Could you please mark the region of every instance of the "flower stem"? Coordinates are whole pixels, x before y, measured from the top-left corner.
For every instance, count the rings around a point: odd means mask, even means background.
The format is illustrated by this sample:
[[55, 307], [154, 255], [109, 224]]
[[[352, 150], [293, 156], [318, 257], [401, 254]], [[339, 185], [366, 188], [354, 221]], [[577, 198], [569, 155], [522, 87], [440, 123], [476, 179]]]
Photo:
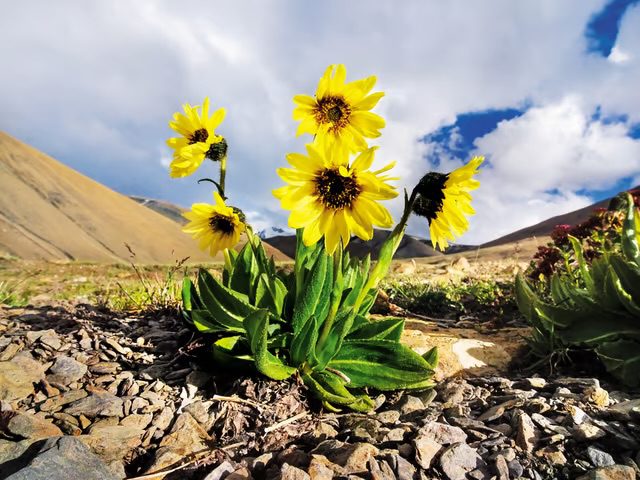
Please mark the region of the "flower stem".
[[227, 156], [225, 155], [220, 161], [220, 168], [219, 185], [220, 195], [224, 198], [222, 199], [226, 199], [225, 192], [225, 182], [226, 172]]
[[342, 296], [342, 288], [343, 278], [342, 280], [343, 273], [342, 269], [343, 251], [342, 241], [340, 241], [338, 247], [333, 254], [333, 284], [338, 286], [341, 288], [334, 288], [330, 299], [331, 303], [328, 315], [323, 325], [321, 334], [317, 343], [317, 348], [321, 349], [325, 342], [330, 332], [335, 320]]
[[410, 216], [418, 194], [417, 188], [414, 188], [410, 197], [407, 197], [405, 190], [405, 206], [402, 217], [389, 236], [382, 245], [377, 263], [371, 272], [366, 283], [355, 302], [353, 309], [354, 315], [357, 314], [360, 307], [370, 291], [377, 288], [380, 282], [387, 274], [391, 264], [393, 257], [399, 246], [404, 235], [408, 220]]

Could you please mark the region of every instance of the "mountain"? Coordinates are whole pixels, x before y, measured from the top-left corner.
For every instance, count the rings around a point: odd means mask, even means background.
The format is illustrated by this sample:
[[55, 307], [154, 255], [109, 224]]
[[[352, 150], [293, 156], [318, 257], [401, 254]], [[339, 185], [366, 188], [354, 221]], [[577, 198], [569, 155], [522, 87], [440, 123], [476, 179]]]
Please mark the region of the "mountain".
[[[402, 240], [394, 258], [398, 259], [403, 258], [410, 258], [440, 256], [444, 254], [436, 250], [419, 238], [408, 235], [405, 235]], [[383, 242], [389, 235], [390, 231], [376, 229], [372, 240], [366, 242], [356, 237], [352, 238], [347, 248], [351, 255], [358, 257], [364, 257], [367, 253], [371, 254], [372, 259], [377, 259], [378, 253]], [[295, 255], [295, 249], [296, 239], [295, 235], [278, 235], [278, 236], [266, 237], [263, 241], [293, 258]]]
[[[552, 217], [536, 224], [516, 231], [483, 244], [482, 247], [489, 247], [511, 243], [535, 237], [548, 237], [555, 227], [562, 224], [573, 225], [586, 221], [596, 208], [607, 208], [610, 202], [613, 197], [611, 197], [574, 211], [564, 214]], [[640, 185], [629, 190], [629, 191], [640, 190]]]
[[187, 210], [174, 204], [162, 200], [150, 199], [145, 197], [130, 195], [129, 198], [146, 207], [182, 225], [186, 224], [188, 221], [181, 214]]
[[[25, 259], [94, 261], [101, 262], [123, 262], [131, 259], [126, 243], [136, 255], [134, 260], [138, 263], [170, 263], [188, 256], [190, 261], [201, 262], [221, 259], [221, 255], [214, 259], [197, 248], [197, 243], [181, 230], [181, 226], [174, 221], [87, 177], [5, 133], [0, 132], [0, 250], [3, 254]], [[282, 253], [271, 249], [277, 260], [287, 259]]]

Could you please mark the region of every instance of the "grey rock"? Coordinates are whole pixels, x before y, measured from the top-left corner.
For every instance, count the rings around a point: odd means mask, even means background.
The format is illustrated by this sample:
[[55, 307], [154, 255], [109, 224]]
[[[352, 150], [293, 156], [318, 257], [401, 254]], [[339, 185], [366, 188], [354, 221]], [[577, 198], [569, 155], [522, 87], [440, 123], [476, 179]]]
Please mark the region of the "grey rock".
[[7, 473], [5, 480], [118, 480], [118, 477], [114, 475], [100, 459], [95, 455], [78, 438], [63, 436], [65, 437], [55, 437], [36, 443], [20, 457], [10, 462], [3, 464], [3, 471]]
[[423, 402], [420, 398], [410, 395], [406, 395], [400, 407], [400, 411], [402, 415], [405, 415], [420, 410], [424, 410], [425, 406]]
[[22, 400], [34, 393], [34, 383], [38, 382], [44, 378], [44, 373], [41, 365], [33, 359], [29, 359], [25, 357], [16, 356], [11, 361], [5, 362], [0, 362], [0, 400], [9, 401], [9, 402]]
[[67, 405], [88, 396], [87, 392], [83, 390], [71, 390], [50, 398], [40, 405], [40, 410], [46, 412], [50, 412], [55, 411], [62, 407], [62, 406]]
[[592, 446], [588, 446], [586, 452], [589, 459], [592, 465], [596, 467], [602, 467], [611, 466], [615, 464], [613, 457], [609, 454]]
[[503, 455], [499, 455], [495, 457], [494, 466], [494, 470], [498, 480], [509, 480], [510, 476], [509, 469], [507, 461]]
[[376, 415], [377, 419], [384, 424], [394, 424], [399, 421], [400, 416], [400, 412], [396, 410], [390, 410], [381, 412]]
[[636, 480], [636, 475], [635, 471], [632, 467], [621, 465], [612, 465], [614, 466], [599, 467], [580, 477], [576, 480]]
[[58, 356], [53, 364], [50, 368], [47, 377], [47, 381], [52, 384], [58, 384], [66, 386], [81, 379], [87, 371], [87, 366], [68, 356]]
[[437, 442], [428, 436], [421, 435], [412, 441], [415, 451], [415, 455], [416, 461], [421, 468], [428, 469], [431, 467], [433, 460], [443, 447], [443, 444]]
[[65, 412], [72, 415], [77, 415], [82, 414], [90, 418], [94, 418], [98, 416], [111, 417], [109, 416], [119, 417], [123, 417], [123, 400], [117, 396], [107, 393], [95, 393], [87, 397], [74, 402], [65, 409]]
[[62, 436], [62, 431], [51, 422], [33, 414], [19, 413], [10, 418], [6, 425], [6, 430], [12, 435], [24, 439], [40, 440], [45, 438]]
[[366, 466], [369, 458], [376, 456], [379, 452], [376, 447], [368, 443], [362, 443], [348, 444], [332, 440], [328, 440], [323, 442], [315, 449], [310, 453], [315, 454], [324, 455], [329, 461], [342, 467], [346, 474], [353, 474], [367, 472]]
[[284, 463], [281, 468], [280, 475], [280, 480], [310, 480], [311, 478], [308, 473], [301, 469], [290, 465], [286, 463]]
[[508, 462], [509, 473], [511, 477], [511, 478], [516, 479], [523, 477], [524, 469], [521, 464], [517, 459], [515, 459]]
[[220, 464], [206, 476], [203, 480], [220, 480], [230, 473], [234, 471], [236, 468], [232, 463], [226, 460]]
[[417, 437], [422, 437], [430, 439], [442, 445], [448, 445], [453, 443], [464, 442], [466, 441], [467, 437], [466, 433], [461, 428], [438, 422], [429, 422], [418, 430]]
[[487, 466], [475, 449], [464, 443], [456, 443], [445, 449], [440, 458], [440, 466], [445, 476], [449, 480], [462, 480], [466, 479], [467, 474], [472, 471], [480, 469], [485, 470]]
[[535, 447], [538, 437], [534, 423], [529, 415], [522, 411], [517, 410], [514, 419], [515, 421], [516, 437], [515, 441], [517, 446], [523, 450], [530, 453]]

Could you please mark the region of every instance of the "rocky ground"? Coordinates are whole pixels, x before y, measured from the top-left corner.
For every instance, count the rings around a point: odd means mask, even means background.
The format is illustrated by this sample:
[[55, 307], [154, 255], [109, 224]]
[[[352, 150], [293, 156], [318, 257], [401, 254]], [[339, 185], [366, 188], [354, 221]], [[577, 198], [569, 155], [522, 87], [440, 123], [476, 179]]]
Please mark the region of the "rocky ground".
[[236, 379], [204, 371], [199, 356], [204, 348], [174, 312], [158, 312], [135, 316], [83, 306], [0, 309], [0, 479], [94, 480], [128, 479], [334, 479], [535, 479], [633, 479], [640, 470], [640, 394], [622, 392], [593, 378], [521, 376], [453, 378], [440, 382], [435, 391], [379, 395], [377, 410], [371, 414], [327, 414], [306, 399], [304, 388], [294, 381], [275, 383], [248, 377]]

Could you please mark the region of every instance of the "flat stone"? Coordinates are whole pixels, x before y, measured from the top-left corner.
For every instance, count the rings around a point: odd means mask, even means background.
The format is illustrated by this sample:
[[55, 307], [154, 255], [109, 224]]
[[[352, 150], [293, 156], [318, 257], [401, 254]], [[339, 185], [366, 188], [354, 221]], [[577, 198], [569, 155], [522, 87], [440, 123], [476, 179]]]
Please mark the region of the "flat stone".
[[615, 461], [611, 455], [593, 446], [588, 446], [586, 452], [587, 456], [592, 464], [596, 467], [605, 467], [615, 465]]
[[60, 384], [66, 386], [81, 379], [87, 371], [87, 366], [68, 356], [58, 356], [53, 364], [50, 368], [47, 377], [47, 382], [54, 384]]
[[420, 467], [426, 469], [430, 468], [433, 460], [443, 447], [443, 445], [426, 436], [421, 435], [412, 441], [415, 451], [415, 455], [416, 461]]
[[211, 438], [198, 422], [188, 413], [182, 413], [176, 420], [169, 434], [163, 437], [158, 449], [155, 454], [154, 460], [146, 473], [153, 473], [177, 462], [189, 455], [203, 450], [207, 448]]
[[41, 381], [44, 377], [44, 373], [41, 365], [33, 359], [29, 360], [24, 357], [16, 356], [11, 361], [5, 362], [0, 362], [0, 400], [11, 402], [22, 400], [34, 393], [34, 383]]
[[203, 480], [220, 480], [227, 475], [235, 470], [235, 468], [233, 464], [227, 460], [226, 460], [220, 464], [206, 476]]
[[426, 407], [421, 399], [415, 396], [410, 395], [406, 395], [400, 406], [400, 410], [401, 414], [405, 415], [417, 411], [422, 410]]
[[380, 452], [376, 447], [368, 443], [361, 443], [347, 444], [333, 440], [327, 440], [319, 445], [312, 453], [324, 455], [329, 461], [343, 467], [346, 474], [350, 474], [363, 473], [367, 471], [367, 463], [370, 458], [375, 456]]
[[478, 417], [478, 420], [482, 422], [487, 422], [494, 421], [502, 417], [507, 410], [520, 406], [524, 403], [523, 399], [513, 399], [494, 406], [490, 408]]
[[4, 480], [119, 480], [96, 455], [91, 452], [78, 438], [64, 436], [62, 437], [54, 437], [38, 442], [20, 457], [10, 462], [3, 464], [3, 472], [6, 476]]
[[592, 386], [585, 389], [583, 393], [583, 397], [585, 401], [592, 403], [599, 407], [603, 408], [608, 406], [610, 401], [609, 393], [604, 389], [598, 386]]
[[494, 462], [494, 470], [496, 474], [498, 480], [510, 480], [510, 475], [508, 463], [504, 456], [500, 455], [497, 455]]
[[281, 468], [280, 475], [280, 480], [311, 480], [310, 475], [303, 470], [294, 466], [284, 463]]
[[608, 408], [608, 412], [618, 419], [624, 421], [630, 421], [632, 417], [639, 418], [638, 410], [640, 409], [640, 398], [634, 399], [620, 402]]
[[383, 412], [377, 413], [376, 418], [384, 424], [394, 424], [399, 421], [400, 417], [400, 412], [396, 410], [389, 410]]
[[65, 412], [72, 415], [77, 415], [82, 414], [90, 418], [94, 418], [98, 416], [110, 417], [108, 416], [123, 417], [123, 400], [117, 396], [107, 393], [95, 393], [87, 397], [74, 402], [64, 410]]
[[516, 433], [516, 437], [515, 441], [517, 446], [528, 453], [532, 452], [536, 445], [538, 437], [534, 423], [529, 415], [522, 411], [518, 410], [515, 415]]
[[440, 466], [446, 479], [451, 480], [465, 480], [469, 472], [479, 469], [487, 469], [486, 463], [485, 463], [475, 449], [464, 443], [456, 443], [445, 449], [440, 458]]
[[460, 442], [465, 442], [467, 438], [467, 435], [461, 428], [438, 422], [429, 422], [418, 430], [417, 437], [422, 437], [430, 439], [442, 445], [447, 445]]
[[575, 439], [579, 441], [592, 441], [606, 436], [606, 432], [597, 426], [590, 422], [586, 422], [575, 426], [572, 431], [572, 434]]
[[576, 480], [636, 480], [636, 475], [635, 470], [631, 467], [623, 465], [612, 465], [614, 466], [599, 467], [580, 477]]
[[87, 392], [83, 390], [71, 390], [50, 398], [40, 405], [40, 410], [46, 412], [55, 411], [63, 406], [64, 406], [79, 400], [88, 396]]
[[308, 469], [308, 472], [312, 480], [330, 480], [334, 478], [334, 475], [344, 475], [344, 470], [342, 467], [331, 462], [323, 455], [312, 455]]
[[124, 418], [120, 421], [120, 425], [134, 427], [141, 429], [145, 429], [151, 423], [153, 418], [153, 414], [133, 414], [128, 416]]
[[127, 455], [141, 444], [141, 440], [144, 430], [139, 428], [118, 425], [112, 426], [93, 426], [89, 435], [81, 435], [78, 438], [106, 463], [116, 462], [122, 461]]
[[116, 373], [120, 370], [121, 366], [118, 362], [100, 362], [90, 366], [89, 369], [92, 373], [99, 374], [111, 374]]
[[9, 418], [5, 429], [12, 435], [25, 439], [38, 440], [50, 437], [62, 436], [63, 434], [59, 428], [49, 421], [32, 414], [20, 413]]

